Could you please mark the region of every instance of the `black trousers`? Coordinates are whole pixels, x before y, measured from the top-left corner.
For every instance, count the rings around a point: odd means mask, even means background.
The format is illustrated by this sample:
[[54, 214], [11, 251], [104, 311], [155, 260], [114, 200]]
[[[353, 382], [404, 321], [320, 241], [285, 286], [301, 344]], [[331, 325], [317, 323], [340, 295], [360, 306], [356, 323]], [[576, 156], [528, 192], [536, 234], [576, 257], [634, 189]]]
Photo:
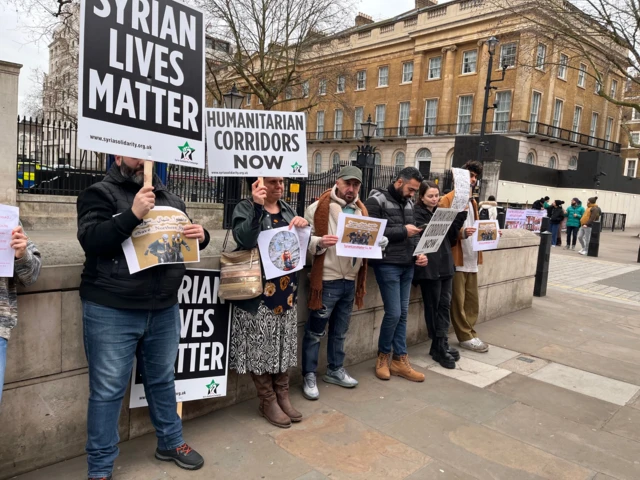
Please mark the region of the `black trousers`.
[[577, 239], [578, 232], [580, 229], [580, 227], [572, 226], [567, 226], [567, 246], [571, 245], [575, 247]]
[[421, 289], [425, 313], [425, 317], [428, 334], [431, 339], [438, 337], [442, 338], [447, 337], [450, 326], [450, 308], [452, 296], [452, 291], [453, 277], [436, 280], [421, 280], [418, 282]]

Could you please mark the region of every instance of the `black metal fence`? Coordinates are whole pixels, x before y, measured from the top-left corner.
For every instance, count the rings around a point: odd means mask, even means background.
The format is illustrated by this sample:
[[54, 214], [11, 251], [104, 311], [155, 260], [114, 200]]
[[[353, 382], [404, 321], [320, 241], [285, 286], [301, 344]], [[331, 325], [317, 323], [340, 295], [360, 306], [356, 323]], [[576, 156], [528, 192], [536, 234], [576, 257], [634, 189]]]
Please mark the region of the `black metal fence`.
[[77, 126], [74, 122], [56, 121], [18, 117], [17, 156], [17, 170], [16, 187], [18, 193], [28, 193], [75, 196], [87, 187], [103, 178], [106, 168], [106, 155], [77, 148]]
[[613, 232], [617, 229], [618, 230], [625, 231], [626, 218], [626, 214], [614, 213], [602, 213], [601, 218], [601, 227], [602, 231], [609, 229]]
[[224, 184], [225, 178], [209, 176], [207, 166], [203, 169], [173, 165], [167, 165], [166, 185], [168, 190], [179, 196], [186, 202], [223, 203]]

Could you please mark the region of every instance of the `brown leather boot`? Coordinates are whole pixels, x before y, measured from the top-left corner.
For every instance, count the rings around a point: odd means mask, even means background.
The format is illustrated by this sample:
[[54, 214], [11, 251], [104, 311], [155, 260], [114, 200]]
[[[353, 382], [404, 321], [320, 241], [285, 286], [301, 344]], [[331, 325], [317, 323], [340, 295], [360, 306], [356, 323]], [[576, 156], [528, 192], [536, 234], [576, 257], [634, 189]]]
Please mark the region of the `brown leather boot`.
[[423, 382], [425, 378], [424, 374], [416, 371], [411, 367], [408, 357], [408, 355], [396, 356], [394, 355], [392, 359], [391, 364], [389, 370], [391, 375], [399, 376], [414, 382]]
[[375, 373], [378, 378], [382, 380], [390, 380], [389, 360], [390, 361], [391, 354], [386, 354], [379, 352], [376, 363]]
[[274, 389], [276, 393], [278, 404], [285, 414], [290, 418], [292, 422], [301, 422], [303, 415], [294, 408], [291, 404], [289, 394], [289, 376], [288, 372], [282, 372], [272, 376]]
[[252, 373], [251, 375], [257, 390], [260, 401], [259, 412], [261, 416], [265, 417], [267, 421], [276, 426], [283, 428], [289, 428], [291, 425], [291, 420], [282, 410], [278, 403], [275, 391], [274, 392], [271, 374], [267, 373], [260, 375]]

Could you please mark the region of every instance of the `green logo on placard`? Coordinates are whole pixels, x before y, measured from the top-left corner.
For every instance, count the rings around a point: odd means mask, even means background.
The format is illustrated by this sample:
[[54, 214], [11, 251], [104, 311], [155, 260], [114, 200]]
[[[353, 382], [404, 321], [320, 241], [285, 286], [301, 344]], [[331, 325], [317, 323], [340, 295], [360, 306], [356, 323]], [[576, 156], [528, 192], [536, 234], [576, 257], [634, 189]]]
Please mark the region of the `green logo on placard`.
[[195, 151], [196, 150], [191, 147], [190, 147], [187, 141], [185, 141], [184, 145], [178, 147], [182, 153], [181, 160], [192, 161], [192, 155]]
[[297, 162], [292, 165], [291, 166], [294, 174], [295, 173], [301, 173], [302, 166], [296, 161]]
[[208, 392], [207, 395], [217, 394], [217, 387], [220, 385], [215, 382], [215, 379], [212, 379], [210, 383], [205, 386], [208, 388]]

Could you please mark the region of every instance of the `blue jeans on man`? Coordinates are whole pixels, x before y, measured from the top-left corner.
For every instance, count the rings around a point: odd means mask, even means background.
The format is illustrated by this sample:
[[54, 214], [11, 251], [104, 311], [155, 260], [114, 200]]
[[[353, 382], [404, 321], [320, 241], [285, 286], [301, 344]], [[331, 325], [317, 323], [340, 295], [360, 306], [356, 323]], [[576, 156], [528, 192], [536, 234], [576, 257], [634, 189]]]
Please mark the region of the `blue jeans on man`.
[[108, 477], [112, 472], [114, 461], [118, 454], [118, 423], [122, 402], [129, 383], [137, 347], [143, 363], [143, 381], [151, 419], [158, 441], [158, 448], [162, 450], [174, 449], [183, 444], [181, 420], [177, 413], [174, 379], [174, 366], [178, 350], [180, 334], [179, 305], [160, 310], [115, 309], [83, 300], [84, 347], [88, 363], [90, 388], [87, 431], [88, 435], [86, 446], [89, 477]]
[[2, 399], [2, 392], [4, 384], [4, 378], [6, 366], [6, 353], [8, 341], [4, 338], [0, 336], [0, 404]]
[[305, 332], [302, 351], [302, 365], [303, 375], [310, 373], [316, 373], [318, 362], [320, 343], [325, 334], [325, 327], [329, 324], [328, 334], [327, 357], [329, 370], [337, 370], [343, 366], [345, 356], [344, 345], [350, 321], [355, 295], [355, 280], [339, 280], [323, 281], [322, 303], [323, 309], [315, 311], [310, 311], [308, 320], [305, 326]]
[[406, 335], [407, 329], [407, 319], [411, 287], [414, 271], [414, 265], [402, 266], [387, 264], [375, 264], [373, 268], [380, 291], [384, 307], [384, 315], [380, 329], [378, 348], [379, 353], [387, 354], [392, 353], [398, 356], [407, 355]]

